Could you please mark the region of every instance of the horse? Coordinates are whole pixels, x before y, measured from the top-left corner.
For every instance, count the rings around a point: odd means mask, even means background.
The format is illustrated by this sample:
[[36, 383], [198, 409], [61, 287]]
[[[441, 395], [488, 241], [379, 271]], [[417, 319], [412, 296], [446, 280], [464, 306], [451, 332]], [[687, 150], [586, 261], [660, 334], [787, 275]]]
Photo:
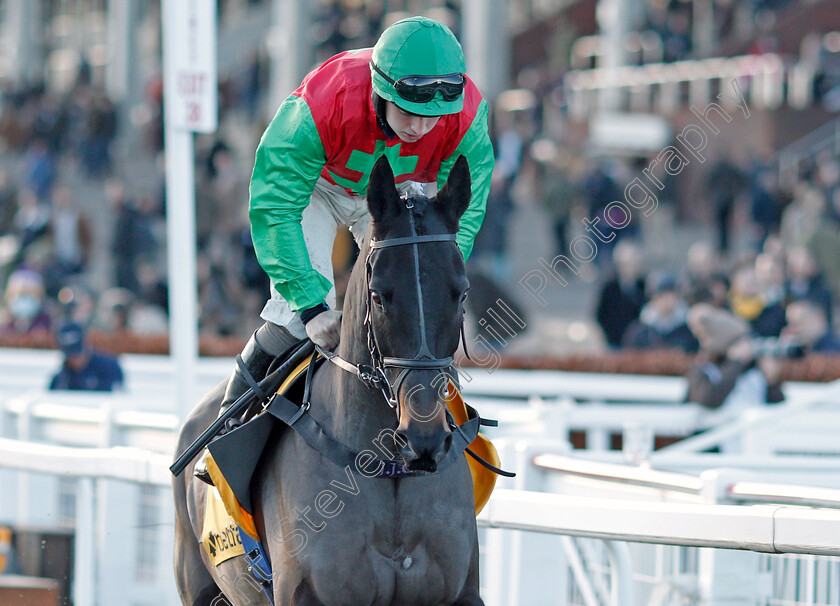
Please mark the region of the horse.
[[[389, 161], [383, 155], [373, 167], [366, 197], [371, 221], [347, 287], [339, 348], [313, 374], [306, 413], [332, 438], [358, 454], [355, 465], [342, 468], [286, 427], [276, 427], [260, 460], [251, 491], [255, 522], [272, 570], [273, 604], [297, 606], [483, 606], [478, 590], [478, 543], [471, 478], [463, 449], [454, 457], [453, 434], [444, 403], [454, 355], [463, 336], [463, 306], [469, 286], [462, 254], [455, 240], [459, 219], [469, 204], [471, 181], [466, 159], [458, 157], [442, 190], [432, 199], [418, 194], [400, 196]], [[205, 549], [199, 544], [207, 486], [192, 476], [192, 465], [173, 481], [176, 510], [175, 574], [180, 598], [184, 606], [270, 604], [267, 596], [248, 572], [248, 561], [241, 555], [212, 568]], [[187, 418], [179, 435], [178, 450], [183, 451], [214, 419], [225, 388], [221, 383], [203, 398]], [[386, 477], [370, 473], [375, 453], [386, 451], [401, 461], [404, 473]]]

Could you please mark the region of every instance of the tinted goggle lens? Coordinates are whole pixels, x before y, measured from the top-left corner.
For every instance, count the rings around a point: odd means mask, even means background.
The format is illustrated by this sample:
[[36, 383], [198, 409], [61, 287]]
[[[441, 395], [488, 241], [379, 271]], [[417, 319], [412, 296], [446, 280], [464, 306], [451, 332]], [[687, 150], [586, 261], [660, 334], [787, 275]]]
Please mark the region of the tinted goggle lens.
[[409, 102], [424, 103], [432, 101], [436, 94], [440, 92], [444, 100], [449, 102], [457, 100], [463, 93], [465, 81], [463, 74], [451, 74], [444, 76], [427, 77], [421, 76], [411, 76], [400, 79], [394, 85], [397, 92], [402, 98]]
[[465, 84], [465, 76], [460, 73], [456, 73], [440, 76], [407, 76], [395, 81], [386, 74], [375, 64], [371, 62], [372, 68], [385, 79], [392, 84], [397, 92], [404, 100], [416, 103], [426, 103], [432, 101], [436, 94], [440, 92], [444, 100], [449, 102], [457, 100], [462, 94]]

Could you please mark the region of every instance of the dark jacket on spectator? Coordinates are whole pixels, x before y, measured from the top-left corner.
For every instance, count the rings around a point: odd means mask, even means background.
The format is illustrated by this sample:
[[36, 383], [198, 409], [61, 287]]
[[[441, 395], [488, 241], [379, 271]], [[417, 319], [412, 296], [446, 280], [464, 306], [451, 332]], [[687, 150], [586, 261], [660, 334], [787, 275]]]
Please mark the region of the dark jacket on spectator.
[[663, 318], [650, 313], [650, 308], [646, 307], [642, 312], [641, 316], [628, 327], [623, 340], [624, 347], [631, 349], [680, 349], [687, 353], [693, 353], [698, 350], [699, 344], [686, 323], [684, 307], [677, 310], [671, 317]]
[[605, 283], [601, 291], [596, 312], [596, 318], [604, 333], [609, 346], [620, 347], [627, 328], [638, 318], [645, 303], [645, 286], [644, 279], [640, 278], [630, 285], [622, 285], [618, 277], [614, 277]]

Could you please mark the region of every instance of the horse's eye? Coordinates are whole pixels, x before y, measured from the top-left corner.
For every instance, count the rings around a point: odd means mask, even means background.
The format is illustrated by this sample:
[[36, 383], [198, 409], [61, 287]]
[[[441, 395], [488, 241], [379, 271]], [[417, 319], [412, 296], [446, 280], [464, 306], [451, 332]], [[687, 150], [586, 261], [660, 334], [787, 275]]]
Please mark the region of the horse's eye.
[[382, 300], [380, 294], [374, 290], [370, 291], [370, 298], [373, 303], [378, 307], [382, 308], [383, 306]]
[[464, 303], [467, 299], [469, 290], [468, 288], [461, 296], [460, 301], [460, 303]]

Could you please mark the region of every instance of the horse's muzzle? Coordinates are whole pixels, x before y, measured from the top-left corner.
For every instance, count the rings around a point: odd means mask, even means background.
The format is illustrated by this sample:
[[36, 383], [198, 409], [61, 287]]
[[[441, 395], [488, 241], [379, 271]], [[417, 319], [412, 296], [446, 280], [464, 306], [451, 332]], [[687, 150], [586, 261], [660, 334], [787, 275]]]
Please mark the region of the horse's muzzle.
[[404, 431], [397, 431], [399, 449], [407, 469], [411, 471], [419, 471], [433, 473], [437, 470], [438, 465], [446, 456], [451, 448], [453, 439], [451, 431], [443, 430], [432, 433], [422, 433], [409, 430]]

